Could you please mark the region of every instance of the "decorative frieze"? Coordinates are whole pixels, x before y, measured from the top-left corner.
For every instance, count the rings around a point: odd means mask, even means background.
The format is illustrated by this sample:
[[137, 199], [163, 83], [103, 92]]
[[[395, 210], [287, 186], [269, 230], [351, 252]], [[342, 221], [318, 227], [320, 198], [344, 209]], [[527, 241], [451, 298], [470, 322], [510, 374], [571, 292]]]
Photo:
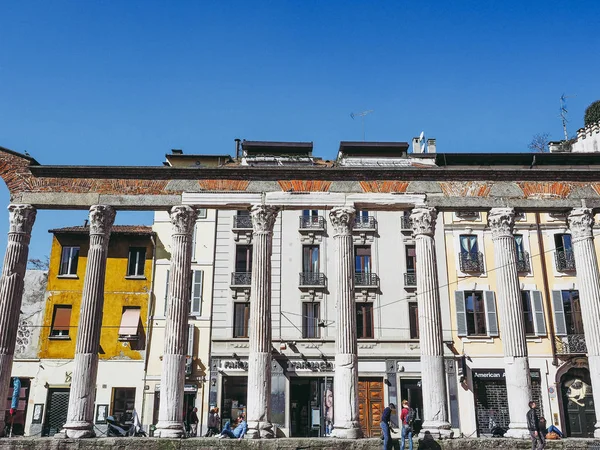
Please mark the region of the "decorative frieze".
[[331, 181], [317, 180], [279, 180], [278, 183], [282, 191], [287, 192], [329, 192], [331, 185]]

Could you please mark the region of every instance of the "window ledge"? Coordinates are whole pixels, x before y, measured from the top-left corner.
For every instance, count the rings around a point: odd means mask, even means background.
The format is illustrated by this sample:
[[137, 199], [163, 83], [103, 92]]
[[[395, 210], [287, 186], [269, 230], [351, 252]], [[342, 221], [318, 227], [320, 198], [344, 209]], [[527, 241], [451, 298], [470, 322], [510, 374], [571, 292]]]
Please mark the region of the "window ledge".
[[531, 336], [526, 336], [526, 340], [529, 344], [529, 342], [534, 343], [541, 343], [542, 341], [542, 336], [541, 336], [529, 335]]
[[135, 342], [139, 340], [139, 336], [135, 335], [120, 335], [118, 339], [118, 341], [125, 342]]
[[128, 275], [124, 277], [126, 278], [124, 279], [137, 280], [146, 280], [146, 277], [143, 275]]
[[484, 336], [465, 336], [467, 337], [462, 337], [460, 338], [463, 343], [475, 342], [486, 343], [493, 343], [494, 341], [494, 337]]
[[71, 340], [71, 337], [67, 335], [63, 336], [49, 336], [48, 339], [51, 340]]
[[77, 274], [60, 274], [62, 275], [57, 275], [57, 278], [66, 279], [77, 279], [79, 278]]

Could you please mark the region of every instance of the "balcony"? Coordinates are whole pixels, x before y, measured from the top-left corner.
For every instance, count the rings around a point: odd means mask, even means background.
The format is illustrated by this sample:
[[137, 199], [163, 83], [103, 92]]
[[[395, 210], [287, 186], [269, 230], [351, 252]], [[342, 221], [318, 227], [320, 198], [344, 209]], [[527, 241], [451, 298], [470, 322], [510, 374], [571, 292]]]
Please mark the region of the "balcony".
[[326, 285], [326, 278], [323, 273], [309, 272], [301, 272], [299, 275], [299, 287], [311, 287], [316, 288], [314, 287], [324, 288]]
[[407, 287], [416, 287], [417, 283], [416, 272], [408, 272], [404, 274], [404, 286]]
[[302, 230], [314, 231], [317, 230], [325, 230], [325, 220], [323, 216], [299, 216], [299, 229]]
[[557, 250], [555, 254], [556, 270], [562, 272], [571, 272], [576, 270], [574, 255], [572, 250]]
[[459, 255], [460, 271], [466, 273], [484, 273], [484, 267], [483, 256], [481, 252], [460, 252]]
[[353, 229], [356, 230], [376, 230], [376, 221], [374, 216], [356, 216]]
[[252, 230], [253, 226], [252, 225], [252, 220], [250, 216], [248, 215], [237, 215], [233, 216], [233, 229], [240, 230]]
[[251, 287], [251, 278], [252, 272], [233, 272], [231, 279], [231, 286], [236, 287]]
[[585, 340], [585, 336], [582, 334], [571, 334], [573, 335], [559, 336], [555, 336], [556, 350], [557, 355], [581, 355], [587, 353], [587, 348]]
[[524, 251], [519, 254], [517, 254], [517, 272], [522, 273], [528, 273], [531, 271], [530, 264], [529, 253]]
[[379, 285], [379, 279], [376, 273], [355, 273], [355, 287], [364, 288], [377, 288]]
[[411, 221], [410, 220], [410, 216], [406, 215], [405, 215], [401, 217], [401, 231], [406, 231], [404, 232], [411, 231], [412, 231]]

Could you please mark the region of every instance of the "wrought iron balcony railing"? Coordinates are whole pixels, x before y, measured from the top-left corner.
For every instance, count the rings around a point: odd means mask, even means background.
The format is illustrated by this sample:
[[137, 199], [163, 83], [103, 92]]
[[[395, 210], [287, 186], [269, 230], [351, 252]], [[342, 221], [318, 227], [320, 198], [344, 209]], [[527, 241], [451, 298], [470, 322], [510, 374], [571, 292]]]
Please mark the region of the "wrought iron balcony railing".
[[307, 272], [301, 272], [299, 275], [299, 286], [302, 287], [312, 286], [325, 287], [326, 283], [326, 278], [323, 273]]
[[233, 228], [236, 229], [251, 229], [253, 228], [252, 224], [252, 220], [250, 216], [246, 215], [237, 215], [233, 217]]
[[325, 220], [323, 216], [300, 216], [299, 221], [299, 228], [305, 230], [303, 229], [314, 230], [323, 230], [325, 227]]
[[520, 273], [528, 273], [531, 271], [530, 268], [530, 263], [529, 256], [528, 252], [523, 251], [519, 254], [517, 254], [517, 271]]
[[355, 273], [355, 286], [360, 287], [377, 287], [379, 283], [379, 279], [376, 273]]
[[234, 272], [232, 273], [231, 282], [231, 286], [250, 286], [251, 284], [251, 277], [252, 273], [250, 272]]
[[376, 228], [376, 221], [374, 217], [372, 216], [358, 216], [355, 218], [354, 229], [357, 230], [375, 230]]
[[416, 272], [408, 272], [404, 274], [404, 283], [405, 287], [416, 287], [417, 283]]
[[555, 254], [556, 270], [563, 272], [575, 271], [576, 269], [574, 254], [572, 250], [558, 250]]
[[405, 215], [401, 217], [401, 230], [404, 231], [412, 231], [411, 223], [410, 218], [408, 215]]
[[459, 254], [460, 268], [461, 272], [484, 273], [484, 267], [483, 256], [481, 252], [461, 252]]
[[585, 354], [587, 353], [587, 348], [584, 334], [570, 334], [572, 335], [560, 336], [555, 336], [556, 347], [556, 351], [558, 355]]

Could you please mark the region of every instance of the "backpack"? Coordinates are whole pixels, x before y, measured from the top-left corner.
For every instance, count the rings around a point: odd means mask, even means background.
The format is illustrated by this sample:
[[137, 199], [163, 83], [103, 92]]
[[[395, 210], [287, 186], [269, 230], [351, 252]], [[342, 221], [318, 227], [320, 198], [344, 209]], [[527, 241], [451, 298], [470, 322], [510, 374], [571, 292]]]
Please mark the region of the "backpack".
[[416, 413], [414, 409], [409, 407], [409, 409], [408, 413], [406, 417], [406, 424], [410, 427], [412, 428], [416, 415]]

